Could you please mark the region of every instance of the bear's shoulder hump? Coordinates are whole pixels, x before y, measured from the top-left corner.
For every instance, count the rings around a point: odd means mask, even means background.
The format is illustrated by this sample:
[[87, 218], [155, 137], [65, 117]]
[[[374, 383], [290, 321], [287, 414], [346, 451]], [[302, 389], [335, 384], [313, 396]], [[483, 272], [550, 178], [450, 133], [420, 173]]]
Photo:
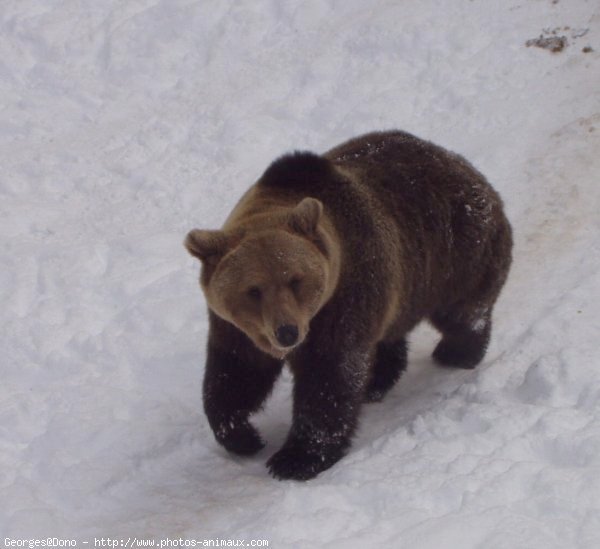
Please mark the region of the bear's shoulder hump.
[[332, 178], [334, 171], [333, 167], [329, 160], [312, 152], [300, 151], [295, 152], [284, 155], [273, 162], [267, 169], [258, 183], [263, 186], [270, 187], [286, 188], [298, 190], [309, 190], [312, 188], [319, 187]]

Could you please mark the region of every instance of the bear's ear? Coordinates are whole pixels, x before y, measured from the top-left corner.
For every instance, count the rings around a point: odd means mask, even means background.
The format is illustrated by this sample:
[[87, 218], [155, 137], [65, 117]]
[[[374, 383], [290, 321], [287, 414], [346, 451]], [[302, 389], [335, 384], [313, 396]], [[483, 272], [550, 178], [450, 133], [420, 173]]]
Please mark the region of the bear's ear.
[[291, 229], [301, 234], [308, 235], [314, 234], [323, 213], [323, 205], [318, 199], [307, 197], [302, 200], [299, 204], [292, 209], [288, 222]]
[[190, 254], [204, 262], [217, 260], [227, 251], [229, 244], [229, 239], [224, 231], [216, 230], [204, 230], [194, 229], [187, 234], [184, 245]]

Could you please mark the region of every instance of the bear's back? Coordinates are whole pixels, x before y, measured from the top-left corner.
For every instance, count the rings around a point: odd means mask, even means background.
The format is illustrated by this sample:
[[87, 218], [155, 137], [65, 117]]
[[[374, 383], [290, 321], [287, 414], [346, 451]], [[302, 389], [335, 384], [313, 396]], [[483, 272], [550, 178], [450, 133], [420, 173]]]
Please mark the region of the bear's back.
[[380, 196], [385, 204], [392, 204], [403, 209], [421, 205], [417, 210], [419, 215], [426, 214], [428, 209], [434, 206], [454, 206], [458, 203], [461, 207], [474, 200], [476, 209], [482, 201], [500, 202], [498, 196], [485, 179], [483, 175], [462, 157], [430, 142], [418, 138], [408, 133], [400, 131], [373, 132], [353, 139], [330, 150], [324, 155], [334, 166], [343, 171], [356, 174], [359, 181], [370, 188], [370, 192]]
[[452, 231], [474, 233], [481, 227], [504, 222], [501, 200], [480, 172], [462, 157], [429, 142], [402, 131], [372, 132], [350, 140], [332, 149], [321, 156], [308, 152], [297, 152], [283, 156], [271, 164], [258, 183], [259, 187], [274, 193], [290, 194], [298, 197], [313, 196], [347, 214], [357, 209], [368, 198], [381, 212], [385, 212], [403, 226], [420, 226], [427, 232]]

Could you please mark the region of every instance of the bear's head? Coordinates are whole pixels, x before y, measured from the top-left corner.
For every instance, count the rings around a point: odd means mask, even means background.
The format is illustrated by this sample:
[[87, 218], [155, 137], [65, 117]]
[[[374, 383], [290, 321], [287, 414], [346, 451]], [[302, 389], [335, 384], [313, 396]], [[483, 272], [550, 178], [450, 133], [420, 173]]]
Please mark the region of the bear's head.
[[202, 261], [201, 285], [209, 307], [212, 311], [244, 332], [260, 350], [281, 359], [304, 340], [308, 332], [310, 321], [331, 296], [337, 277], [335, 261], [332, 257], [331, 242], [321, 223], [323, 208], [321, 202], [312, 198], [306, 198], [297, 205], [280, 211], [274, 216], [268, 216], [269, 224], [248, 222], [222, 231], [193, 230], [186, 236], [185, 245], [190, 254]]

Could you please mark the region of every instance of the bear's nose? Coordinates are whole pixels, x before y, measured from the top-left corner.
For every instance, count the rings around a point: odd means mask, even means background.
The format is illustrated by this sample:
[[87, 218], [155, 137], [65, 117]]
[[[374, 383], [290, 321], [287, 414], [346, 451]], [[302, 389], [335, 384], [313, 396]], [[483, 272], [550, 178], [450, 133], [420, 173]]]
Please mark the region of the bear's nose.
[[291, 346], [295, 344], [298, 338], [298, 330], [297, 326], [293, 325], [282, 325], [276, 329], [275, 333], [277, 340], [282, 346], [287, 347]]

